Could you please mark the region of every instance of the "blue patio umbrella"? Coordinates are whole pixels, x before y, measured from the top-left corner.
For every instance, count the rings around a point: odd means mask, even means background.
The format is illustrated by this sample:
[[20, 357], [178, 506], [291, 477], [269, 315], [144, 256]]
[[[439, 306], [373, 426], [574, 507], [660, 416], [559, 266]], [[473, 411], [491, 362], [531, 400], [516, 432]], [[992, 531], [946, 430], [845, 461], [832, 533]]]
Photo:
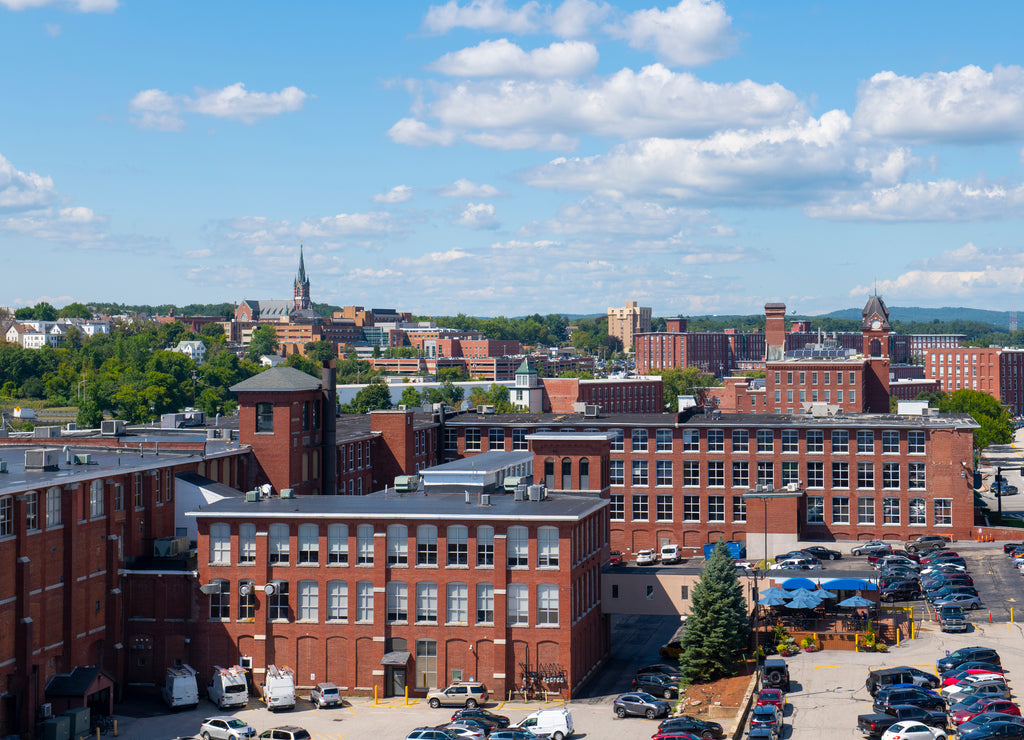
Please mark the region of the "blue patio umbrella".
[[766, 606], [777, 606], [786, 605], [786, 600], [779, 596], [767, 596], [758, 600], [758, 604]]
[[837, 594], [831, 591], [824, 589], [819, 589], [813, 592], [816, 595], [824, 599], [837, 598]]
[[771, 597], [788, 598], [791, 594], [784, 589], [776, 586], [772, 586], [764, 589], [760, 594], [763, 597]]
[[789, 592], [789, 596], [792, 597], [809, 596], [820, 599], [819, 592], [814, 589], [809, 589], [801, 587]]
[[850, 608], [859, 608], [871, 606], [875, 603], [870, 601], [859, 595], [855, 595], [838, 603], [838, 606]]
[[786, 606], [792, 609], [812, 609], [816, 607], [820, 604], [820, 599], [807, 593], [792, 598]]

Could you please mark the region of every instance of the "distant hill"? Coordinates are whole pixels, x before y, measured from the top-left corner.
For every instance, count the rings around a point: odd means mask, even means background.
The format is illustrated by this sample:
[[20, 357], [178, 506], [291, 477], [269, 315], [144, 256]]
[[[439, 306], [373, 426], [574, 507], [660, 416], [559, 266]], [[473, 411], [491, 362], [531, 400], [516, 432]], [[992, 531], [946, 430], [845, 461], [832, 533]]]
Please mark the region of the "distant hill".
[[[1001, 329], [1007, 329], [1009, 318], [1009, 312], [959, 307], [926, 308], [916, 307], [890, 307], [890, 319], [905, 322], [929, 322], [937, 320], [941, 322], [964, 321], [982, 322]], [[848, 308], [821, 315], [817, 318], [854, 319], [860, 319], [862, 308]]]

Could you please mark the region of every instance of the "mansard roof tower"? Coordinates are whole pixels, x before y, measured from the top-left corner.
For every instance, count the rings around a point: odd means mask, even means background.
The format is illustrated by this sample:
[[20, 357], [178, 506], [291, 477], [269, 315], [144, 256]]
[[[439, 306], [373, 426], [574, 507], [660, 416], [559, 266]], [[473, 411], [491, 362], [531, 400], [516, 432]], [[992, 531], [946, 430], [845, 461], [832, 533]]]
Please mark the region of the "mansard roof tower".
[[310, 284], [304, 267], [303, 248], [300, 242], [300, 255], [299, 268], [294, 282], [293, 303], [293, 310], [308, 310], [312, 309], [310, 297]]

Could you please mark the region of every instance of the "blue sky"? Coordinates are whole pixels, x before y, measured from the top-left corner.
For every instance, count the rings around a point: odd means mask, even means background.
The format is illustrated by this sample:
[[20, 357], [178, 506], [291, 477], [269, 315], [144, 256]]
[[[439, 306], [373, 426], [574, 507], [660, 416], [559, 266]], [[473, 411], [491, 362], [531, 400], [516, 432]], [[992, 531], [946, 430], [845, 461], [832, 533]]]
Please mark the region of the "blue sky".
[[289, 297], [302, 242], [314, 300], [342, 305], [389, 306], [426, 314], [596, 313], [635, 298], [658, 315], [759, 312], [768, 300], [808, 314], [861, 305], [875, 286], [888, 304], [1015, 309], [1024, 276], [1024, 46], [1020, 42], [1024, 5], [1018, 2], [720, 2], [685, 0], [677, 4], [463, 0], [435, 3], [96, 0], [0, 0], [0, 252], [4, 276], [0, 306], [97, 300], [178, 304]]

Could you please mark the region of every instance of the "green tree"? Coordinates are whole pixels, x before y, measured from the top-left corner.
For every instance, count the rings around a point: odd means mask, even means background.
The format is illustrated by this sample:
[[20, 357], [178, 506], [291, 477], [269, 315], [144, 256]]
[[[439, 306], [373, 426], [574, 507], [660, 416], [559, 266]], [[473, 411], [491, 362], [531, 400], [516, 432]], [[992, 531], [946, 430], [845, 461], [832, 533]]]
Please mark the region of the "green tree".
[[78, 428], [83, 429], [96, 429], [100, 427], [103, 419], [103, 412], [99, 404], [91, 400], [85, 400], [78, 408], [76, 420]]
[[388, 409], [392, 408], [390, 391], [386, 385], [377, 378], [375, 381], [358, 391], [351, 403], [342, 406], [343, 413], [365, 414], [373, 410]]
[[253, 330], [248, 353], [251, 360], [258, 361], [260, 357], [275, 353], [279, 346], [275, 327], [270, 324], [262, 324]]
[[295, 368], [315, 377], [320, 378], [321, 365], [316, 360], [308, 358], [298, 353], [293, 353], [286, 358], [285, 362], [285, 366]]
[[88, 307], [78, 302], [74, 302], [66, 305], [58, 311], [58, 318], [69, 318], [92, 319], [93, 315]]
[[720, 538], [705, 566], [703, 575], [692, 590], [690, 612], [681, 644], [680, 664], [684, 681], [690, 684], [706, 683], [723, 677], [737, 675], [738, 663], [748, 644], [750, 632], [746, 603], [733, 561], [724, 542]]
[[408, 408], [420, 407], [423, 403], [423, 395], [415, 388], [411, 386], [404, 388], [400, 398], [400, 404], [404, 405]]
[[227, 339], [224, 328], [221, 324], [212, 322], [203, 325], [200, 330], [199, 336], [209, 348], [214, 343], [225, 343]]
[[703, 388], [714, 386], [721, 386], [722, 382], [718, 380], [712, 375], [705, 373], [695, 366], [681, 368], [670, 368], [660, 373], [663, 385], [663, 397], [665, 409], [671, 411], [676, 408], [678, 395], [692, 395], [697, 396]]
[[333, 343], [328, 341], [316, 341], [304, 344], [304, 351], [306, 356], [318, 362], [322, 365], [331, 360], [337, 359], [338, 354]]
[[439, 368], [436, 373], [437, 380], [442, 383], [449, 382], [449, 383], [468, 379], [468, 376], [464, 370], [460, 367], [448, 367], [446, 368]]
[[971, 389], [961, 389], [943, 397], [939, 403], [939, 410], [948, 413], [969, 413], [980, 426], [973, 433], [975, 450], [981, 450], [992, 444], [1010, 444], [1013, 440], [1013, 423], [1007, 408], [989, 394]]

